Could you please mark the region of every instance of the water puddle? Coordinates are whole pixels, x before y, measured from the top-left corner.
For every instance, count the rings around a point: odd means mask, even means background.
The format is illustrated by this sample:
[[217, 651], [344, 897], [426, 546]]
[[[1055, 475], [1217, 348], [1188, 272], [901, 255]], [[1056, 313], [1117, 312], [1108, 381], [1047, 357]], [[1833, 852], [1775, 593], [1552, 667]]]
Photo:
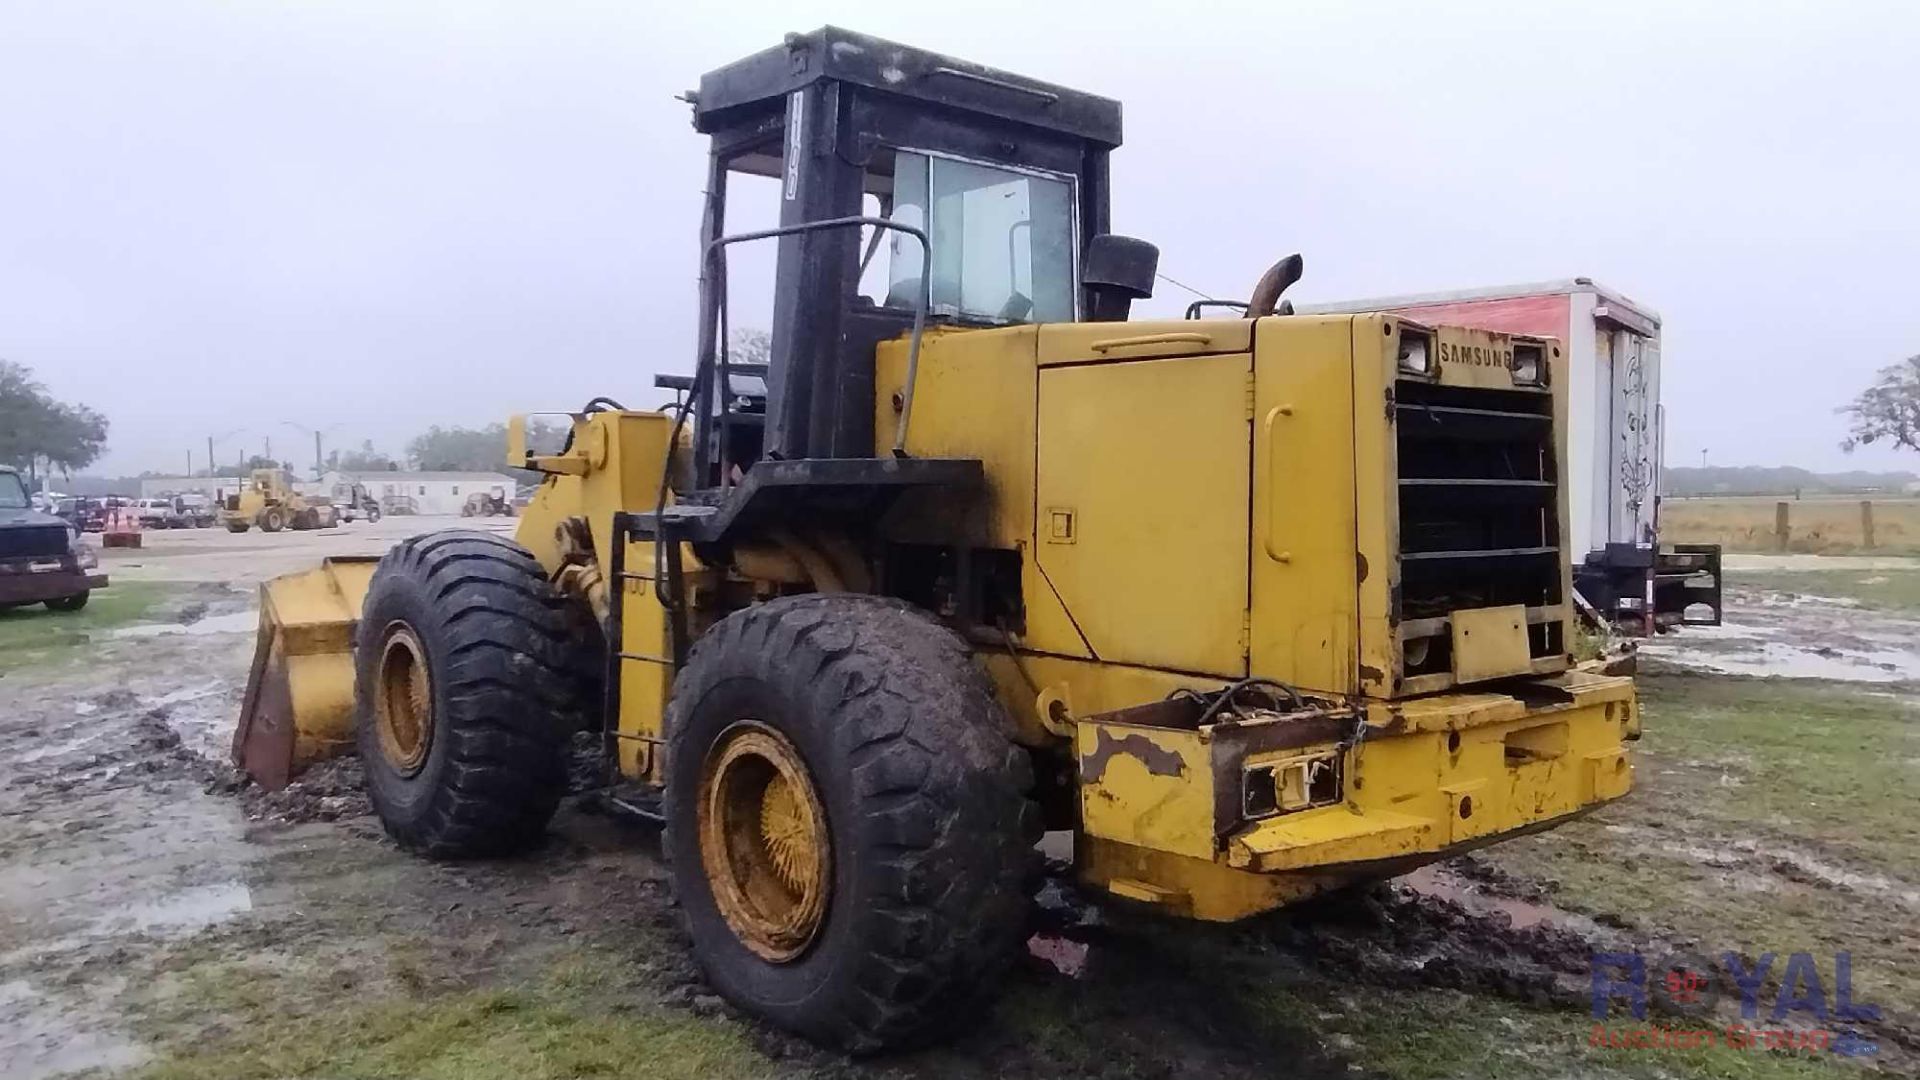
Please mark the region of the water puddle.
[[1401, 877], [1398, 881], [1424, 896], [1451, 901], [1476, 916], [1504, 915], [1516, 930], [1542, 925], [1566, 928], [1584, 934], [1597, 933], [1600, 928], [1591, 919], [1548, 904], [1489, 892], [1438, 864], [1429, 864]]
[[1663, 639], [1642, 643], [1642, 656], [1669, 661], [1684, 667], [1717, 674], [1880, 683], [1920, 680], [1920, 653], [1885, 642], [1878, 647], [1850, 648], [1777, 640], [1775, 632], [1753, 627], [1726, 626], [1687, 628], [1684, 639]]
[[230, 881], [208, 885], [188, 887], [152, 900], [118, 905], [97, 919], [93, 931], [101, 935], [130, 932], [154, 932], [173, 933], [196, 930], [211, 926], [252, 910], [251, 890], [242, 882]]
[[[1831, 680], [1859, 683], [1893, 683], [1920, 680], [1920, 623], [1896, 614], [1864, 610], [1856, 600], [1765, 588], [1740, 588], [1729, 591], [1729, 623], [1718, 627], [1693, 627], [1641, 643], [1641, 656], [1702, 672], [1741, 676]], [[1795, 556], [1751, 558], [1792, 565]]]
[[1783, 572], [1824, 570], [1857, 571], [1920, 570], [1920, 558], [1895, 556], [1836, 556], [1805, 554], [1788, 554], [1778, 555], [1729, 553], [1723, 556], [1723, 571], [1764, 572]]
[[228, 614], [203, 618], [191, 623], [138, 624], [112, 630], [108, 636], [113, 639], [135, 639], [174, 635], [198, 636], [223, 633], [242, 633], [255, 631], [259, 623], [259, 615], [249, 609]]
[[0, 981], [0, 1075], [13, 1080], [38, 1080], [83, 1071], [110, 1071], [128, 1068], [143, 1063], [149, 1055], [141, 1046], [122, 1036], [78, 1022], [54, 1002], [38, 992], [25, 980]]

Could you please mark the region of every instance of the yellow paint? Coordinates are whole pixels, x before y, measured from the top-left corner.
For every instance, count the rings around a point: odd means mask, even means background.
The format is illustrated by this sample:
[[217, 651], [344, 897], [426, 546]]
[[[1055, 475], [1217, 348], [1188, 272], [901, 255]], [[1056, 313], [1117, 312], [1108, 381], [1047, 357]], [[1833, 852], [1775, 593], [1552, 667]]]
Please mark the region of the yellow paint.
[[1081, 774], [1081, 823], [1083, 833], [1143, 848], [1204, 859], [1214, 855], [1213, 819], [1216, 778], [1209, 741], [1200, 733], [1128, 724], [1082, 722], [1075, 735], [1075, 751]]
[[353, 742], [355, 676], [352, 648], [359, 612], [376, 564], [372, 558], [326, 558], [318, 569], [275, 578], [261, 586], [260, 626], [254, 663], [235, 749], [250, 736], [263, 711], [274, 707], [264, 696], [269, 688], [284, 679], [295, 734], [288, 763], [290, 773], [351, 749]]
[[1352, 877], [1336, 873], [1283, 875], [1248, 873], [1212, 861], [1138, 848], [1093, 837], [1077, 838], [1075, 850], [1076, 871], [1082, 880], [1120, 898], [1146, 905], [1163, 914], [1224, 923], [1245, 918], [1347, 883]]
[[1098, 361], [1119, 361], [1247, 352], [1252, 339], [1253, 322], [1245, 319], [1180, 320], [1164, 319], [1111, 323], [1052, 324], [1038, 327], [1038, 362], [1042, 367]]
[[1249, 431], [1246, 412], [1251, 357], [1243, 353], [1173, 360], [1135, 361], [1042, 369], [1040, 377], [1037, 504], [1054, 520], [1062, 513], [1072, 514], [1072, 542], [1037, 544], [1036, 560], [1098, 658], [1113, 662], [1234, 676], [1247, 670], [1242, 628], [1247, 606]]
[[1353, 316], [1350, 325], [1350, 349], [1355, 423], [1353, 447], [1353, 500], [1359, 558], [1368, 571], [1358, 585], [1358, 679], [1353, 691], [1381, 699], [1396, 696], [1402, 664], [1394, 610], [1401, 574], [1399, 559], [1398, 472], [1396, 437], [1389, 407], [1389, 394], [1397, 377], [1400, 320], [1380, 315]]
[[[1530, 708], [1516, 697], [1490, 693], [1446, 695], [1389, 707], [1367, 706], [1365, 736], [1344, 751], [1340, 802], [1249, 819], [1241, 815], [1246, 770], [1304, 764], [1343, 750], [1339, 744], [1318, 743], [1250, 753], [1266, 732], [1282, 734], [1303, 718], [1281, 717], [1193, 729], [1080, 717], [1073, 747], [1081, 778], [1081, 832], [1112, 850], [1151, 852], [1262, 874], [1361, 873], [1357, 863], [1406, 869], [1462, 845], [1550, 822], [1625, 794], [1632, 780], [1623, 744], [1629, 729], [1631, 685], [1627, 680], [1569, 673], [1552, 684], [1565, 692], [1563, 704]], [[1136, 882], [1118, 890], [1139, 899], [1138, 882], [1183, 894], [1171, 906], [1210, 902], [1164, 880], [1110, 872]], [[1350, 732], [1351, 709], [1320, 710]], [[1238, 900], [1213, 899], [1229, 907], [1247, 902], [1235, 884], [1220, 886]], [[1287, 807], [1283, 777], [1281, 807]]]
[[1253, 534], [1251, 562], [1251, 666], [1255, 673], [1326, 693], [1351, 693], [1357, 689], [1356, 531], [1354, 505], [1353, 411], [1349, 317], [1260, 319], [1254, 365]]
[[[668, 414], [602, 411], [575, 417], [572, 442], [566, 454], [530, 457], [531, 464], [550, 473], [520, 519], [515, 539], [530, 550], [550, 574], [559, 572], [562, 549], [556, 534], [564, 521], [578, 516], [588, 522], [597, 556], [611, 549], [613, 516], [617, 511], [648, 512], [656, 505], [673, 422]], [[619, 769], [627, 778], [660, 780], [657, 748], [674, 669], [665, 611], [654, 590], [655, 552], [651, 542], [631, 542], [624, 556], [627, 572], [640, 576], [623, 581], [622, 658], [620, 666], [620, 714], [616, 726]]]
[[627, 778], [664, 782], [659, 749], [664, 715], [675, 671], [666, 613], [655, 592], [654, 543], [632, 541], [624, 558], [629, 571], [643, 576], [623, 582], [623, 651], [630, 657], [621, 661], [621, 713], [617, 727], [619, 770]]
[[982, 643], [976, 647], [976, 658], [990, 674], [1016, 729], [1016, 739], [1024, 745], [1059, 750], [1059, 737], [1044, 717], [1043, 699], [1063, 702], [1069, 721], [1164, 698], [1177, 689], [1213, 689], [1221, 685], [1221, 679], [1146, 668], [1024, 652], [1017, 666], [1003, 645]]
[[1454, 611], [1450, 617], [1454, 678], [1462, 683], [1530, 673], [1531, 667], [1525, 605], [1508, 605], [1497, 607]]
[[[1026, 624], [1021, 640], [1025, 648], [1059, 655], [1091, 657], [1092, 652], [1054, 586], [1034, 562], [1038, 376], [1035, 355], [1038, 327], [1029, 326], [982, 331], [929, 333], [921, 353], [908, 447], [915, 456], [981, 459], [987, 478], [987, 496], [979, 506], [938, 491], [906, 495], [889, 518], [888, 538], [900, 542], [954, 543], [959, 540], [1020, 553], [1025, 569], [1021, 581]], [[876, 453], [888, 453], [905, 379], [906, 351], [903, 340], [881, 344], [876, 359], [876, 438], [889, 445], [877, 447]]]

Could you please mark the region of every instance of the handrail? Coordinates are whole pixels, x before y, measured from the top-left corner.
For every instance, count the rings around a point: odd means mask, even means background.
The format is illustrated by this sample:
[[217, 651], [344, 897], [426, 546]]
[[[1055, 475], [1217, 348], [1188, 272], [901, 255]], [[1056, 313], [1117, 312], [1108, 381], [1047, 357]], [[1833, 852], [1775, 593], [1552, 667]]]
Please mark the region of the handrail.
[[[711, 260], [725, 247], [735, 243], [837, 228], [870, 226], [905, 233], [919, 240], [922, 249], [920, 286], [916, 293], [902, 410], [897, 424], [893, 452], [896, 457], [905, 457], [904, 443], [911, 414], [920, 351], [926, 315], [930, 302], [931, 247], [928, 233], [921, 228], [882, 218], [857, 215], [802, 223], [717, 238], [707, 246], [706, 259]], [[723, 289], [719, 297], [718, 313], [723, 321], [728, 299]], [[720, 342], [722, 377], [726, 374], [724, 357], [726, 346], [724, 338]], [[720, 265], [720, 280], [725, 281], [724, 259]]]
[[[720, 324], [717, 346], [721, 378], [728, 377], [726, 330], [727, 296], [724, 248], [736, 243], [836, 228], [869, 226], [906, 233], [919, 240], [922, 250], [922, 271], [915, 303], [901, 416], [897, 424], [893, 452], [896, 457], [905, 457], [904, 444], [910, 418], [926, 314], [930, 304], [931, 247], [929, 236], [923, 229], [882, 218], [861, 215], [820, 220], [716, 238], [706, 246], [702, 264], [717, 268], [719, 285], [714, 314]], [[673, 455], [687, 416], [701, 396], [701, 388], [715, 366], [713, 356], [703, 355], [697, 359], [693, 382], [684, 405], [678, 411], [670, 434], [655, 506], [655, 593], [670, 610], [673, 600], [666, 596], [663, 566], [669, 546], [677, 550], [678, 541], [668, 539], [664, 526], [666, 501], [670, 489]], [[727, 413], [724, 400], [721, 405], [723, 430]], [[727, 440], [722, 433], [722, 455]], [[725, 484], [724, 466], [721, 481]]]
[[1210, 307], [1223, 307], [1236, 309], [1244, 313], [1248, 306], [1247, 302], [1234, 300], [1204, 298], [1191, 302], [1186, 309], [1184, 317], [1187, 320], [1198, 320], [1203, 309]]
[[1090, 346], [1093, 351], [1102, 353], [1115, 349], [1158, 344], [1194, 344], [1203, 347], [1211, 345], [1213, 339], [1210, 335], [1194, 332], [1168, 332], [1094, 341]]

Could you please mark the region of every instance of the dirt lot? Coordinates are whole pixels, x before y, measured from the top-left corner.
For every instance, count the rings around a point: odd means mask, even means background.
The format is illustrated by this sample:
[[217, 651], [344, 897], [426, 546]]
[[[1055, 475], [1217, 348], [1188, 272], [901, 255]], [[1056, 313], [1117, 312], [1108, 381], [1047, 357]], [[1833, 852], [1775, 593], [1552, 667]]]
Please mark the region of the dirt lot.
[[[1645, 650], [1646, 728], [1635, 796], [1571, 827], [1489, 850], [1347, 901], [1227, 928], [1161, 922], [1093, 903], [1056, 879], [1042, 893], [1033, 952], [995, 1015], [949, 1047], [859, 1063], [818, 1051], [735, 1015], [696, 980], [673, 914], [653, 831], [569, 805], [543, 851], [511, 861], [434, 866], [399, 853], [367, 814], [351, 762], [328, 768], [274, 798], [239, 783], [221, 762], [252, 644], [252, 585], [327, 553], [369, 553], [440, 520], [394, 519], [317, 534], [154, 533], [143, 551], [111, 554], [115, 585], [80, 617], [0, 614], [0, 1075], [12, 1080], [81, 1072], [159, 1077], [986, 1076], [1808, 1076], [1863, 1069], [1913, 1076], [1920, 1063], [1920, 656], [1920, 560], [1744, 560], [1731, 573], [1735, 627], [1662, 641]], [[1850, 952], [1853, 1001], [1880, 1006], [1880, 1018], [1849, 1024], [1876, 1054], [1593, 1046], [1588, 1002], [1593, 951], [1642, 951], [1657, 972], [1674, 957], [1777, 954], [1812, 953], [1831, 1003], [1837, 950]], [[1689, 1029], [1738, 1022], [1737, 993], [1696, 1018], [1676, 1004], [1649, 1022]], [[1804, 1011], [1770, 1024], [1771, 983], [1756, 1026], [1816, 1026]], [[1645, 1028], [1616, 1011], [1606, 1026]]]

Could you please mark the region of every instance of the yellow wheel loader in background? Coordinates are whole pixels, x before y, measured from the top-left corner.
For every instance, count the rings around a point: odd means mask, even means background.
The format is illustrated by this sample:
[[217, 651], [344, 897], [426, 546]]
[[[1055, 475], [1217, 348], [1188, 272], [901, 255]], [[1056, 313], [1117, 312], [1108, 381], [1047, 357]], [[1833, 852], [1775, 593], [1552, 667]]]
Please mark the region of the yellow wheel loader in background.
[[[695, 128], [710, 137], [696, 374], [655, 379], [687, 393], [678, 412], [635, 412], [598, 398], [575, 415], [560, 453], [529, 453], [524, 419], [510, 425], [509, 463], [545, 474], [512, 539], [460, 530], [407, 539], [375, 564], [346, 559], [265, 586], [260, 643], [234, 751], [268, 785], [324, 754], [356, 748], [384, 827], [403, 845], [438, 859], [511, 852], [539, 838], [566, 787], [568, 740], [581, 729], [602, 735], [607, 803], [663, 822], [674, 884], [705, 977], [740, 1007], [823, 1042], [863, 1051], [925, 1038], [976, 1010], [1022, 942], [1041, 831], [1070, 830], [1077, 875], [1088, 887], [1174, 916], [1228, 921], [1563, 822], [1628, 792], [1639, 721], [1631, 681], [1574, 669], [1565, 477], [1566, 384], [1558, 342], [1422, 324], [1385, 314], [1296, 317], [1281, 296], [1302, 265], [1284, 258], [1252, 289], [1241, 317], [1129, 321], [1130, 304], [1152, 292], [1157, 250], [1109, 230], [1109, 154], [1121, 141], [1114, 101], [828, 27], [707, 74], [692, 97]], [[771, 356], [749, 365], [728, 356], [727, 253], [751, 240], [778, 246]], [[724, 231], [730, 179], [771, 177], [781, 226], [743, 235]]]
[[221, 505], [220, 520], [230, 532], [244, 533], [253, 525], [270, 534], [288, 527], [297, 531], [336, 527], [340, 519], [339, 511], [328, 498], [303, 495], [294, 487], [290, 473], [283, 469], [269, 468], [252, 470], [246, 487], [236, 494], [227, 496]]

